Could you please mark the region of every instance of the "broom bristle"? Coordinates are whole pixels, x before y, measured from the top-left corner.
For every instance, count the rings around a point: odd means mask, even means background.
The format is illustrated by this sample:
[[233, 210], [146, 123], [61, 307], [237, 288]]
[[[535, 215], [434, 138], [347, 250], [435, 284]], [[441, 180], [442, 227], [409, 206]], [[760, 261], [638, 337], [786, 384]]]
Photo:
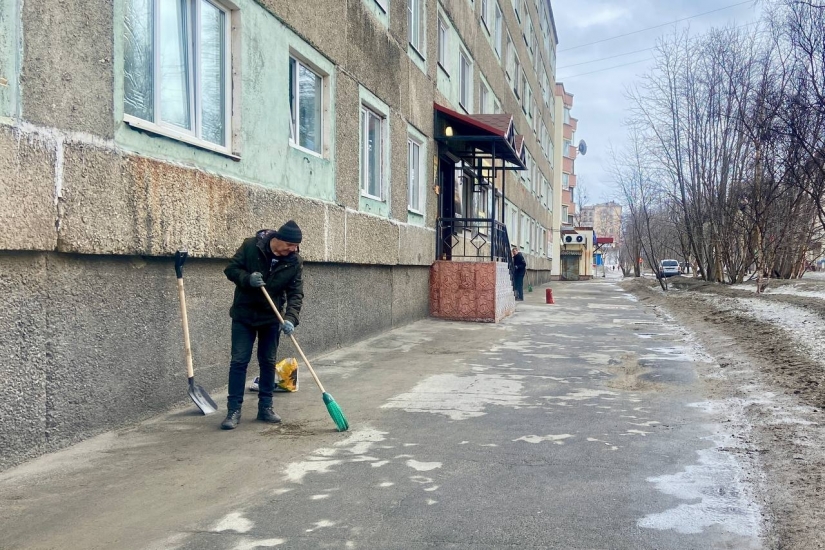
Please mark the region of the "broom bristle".
[[323, 396], [323, 400], [327, 407], [329, 413], [336, 425], [338, 431], [348, 431], [349, 425], [339, 405], [338, 405], [330, 394], [324, 392]]

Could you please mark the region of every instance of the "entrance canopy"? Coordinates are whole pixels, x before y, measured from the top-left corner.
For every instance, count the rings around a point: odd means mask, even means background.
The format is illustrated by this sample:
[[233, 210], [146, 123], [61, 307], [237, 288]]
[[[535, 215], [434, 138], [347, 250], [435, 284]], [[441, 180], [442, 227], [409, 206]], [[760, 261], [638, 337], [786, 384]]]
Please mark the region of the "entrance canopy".
[[[479, 159], [488, 159], [497, 170], [526, 170], [523, 136], [516, 135], [512, 115], [506, 114], [466, 115], [434, 103], [435, 117], [435, 140], [446, 145], [447, 152], [458, 160], [464, 161], [471, 165], [475, 165]], [[500, 165], [495, 164], [497, 160], [501, 161]]]

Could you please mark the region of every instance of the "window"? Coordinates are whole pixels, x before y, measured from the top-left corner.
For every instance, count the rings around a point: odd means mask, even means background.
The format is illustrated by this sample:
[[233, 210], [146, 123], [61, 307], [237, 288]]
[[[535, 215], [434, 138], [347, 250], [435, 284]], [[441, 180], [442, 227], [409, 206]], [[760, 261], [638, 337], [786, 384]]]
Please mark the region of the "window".
[[508, 33], [506, 39], [505, 47], [504, 51], [505, 69], [505, 76], [509, 83], [513, 78], [513, 61], [515, 56], [515, 52], [510, 34]]
[[513, 8], [518, 21], [521, 22], [520, 8], [521, 4], [521, 0], [513, 0]]
[[291, 115], [290, 126], [291, 131], [290, 140], [295, 145], [318, 154], [322, 154], [323, 126], [323, 99], [322, 77], [295, 58], [289, 57], [289, 94]]
[[501, 10], [497, 2], [495, 5], [494, 28], [493, 36], [494, 42], [494, 50], [497, 56], [501, 59], [502, 35], [502, 20], [503, 18]]
[[463, 51], [460, 54], [459, 87], [459, 103], [468, 113], [470, 109], [470, 96], [471, 84], [470, 63]]
[[388, 13], [388, 4], [389, 0], [375, 0], [376, 4], [386, 13]]
[[562, 173], [562, 189], [565, 190], [569, 189], [569, 174], [565, 173]]
[[448, 44], [449, 28], [444, 20], [439, 15], [438, 22], [438, 62], [444, 70], [448, 72], [447, 61]]
[[506, 223], [508, 235], [508, 238], [511, 244], [518, 244], [519, 224], [518, 222], [519, 216], [518, 208], [507, 200], [506, 205]]
[[360, 133], [361, 183], [361, 193], [369, 198], [384, 201], [384, 172], [383, 167], [384, 145], [384, 119], [378, 114], [367, 107], [361, 106], [360, 121], [361, 126]]
[[408, 210], [419, 214], [423, 214], [423, 197], [422, 190], [424, 182], [424, 169], [422, 151], [422, 144], [416, 139], [412, 137], [408, 137]]
[[489, 92], [487, 87], [482, 81], [480, 84], [480, 96], [478, 109], [478, 113], [483, 114], [486, 112], [486, 107], [487, 105]]
[[124, 119], [127, 123], [210, 149], [228, 152], [230, 147], [231, 79], [230, 25], [231, 11], [212, 0], [127, 0], [125, 10], [124, 76]]
[[569, 108], [565, 106], [563, 110], [564, 118], [564, 123], [566, 124], [570, 124], [570, 110]]
[[522, 109], [525, 114], [528, 114], [529, 96], [528, 82], [526, 74], [522, 69], [521, 74], [521, 99]]
[[424, 25], [424, 0], [408, 0], [408, 36], [409, 42], [419, 54], [424, 54], [424, 42], [425, 38]]
[[494, 100], [493, 105], [493, 114], [500, 114], [501, 112], [501, 107], [499, 103], [499, 102]]
[[520, 76], [522, 72], [520, 68], [520, 62], [518, 58], [515, 53], [515, 48], [513, 48], [513, 58], [514, 60], [513, 65], [514, 69], [513, 74], [514, 92], [516, 97], [519, 98], [521, 97], [520, 93], [520, 89], [523, 94], [523, 88], [520, 88], [520, 83], [521, 83]]
[[520, 242], [521, 248], [529, 251], [530, 237], [529, 239], [530, 229], [530, 221], [528, 216], [524, 212], [521, 215]]
[[486, 29], [489, 31], [489, 17], [488, 13], [489, 8], [488, 3], [489, 0], [481, 0], [480, 5], [481, 15], [481, 19]]

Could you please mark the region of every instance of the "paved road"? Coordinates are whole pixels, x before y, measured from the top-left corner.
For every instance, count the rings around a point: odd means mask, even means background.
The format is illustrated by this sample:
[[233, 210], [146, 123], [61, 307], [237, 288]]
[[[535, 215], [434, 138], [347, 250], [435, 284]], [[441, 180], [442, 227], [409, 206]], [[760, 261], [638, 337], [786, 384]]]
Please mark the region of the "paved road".
[[695, 369], [705, 359], [676, 327], [670, 327], [608, 280], [576, 283], [553, 283], [556, 305], [545, 305], [543, 287], [530, 294], [515, 316], [498, 325], [422, 321], [317, 359], [318, 372], [351, 421], [351, 432], [337, 434], [310, 379], [302, 375], [300, 392], [276, 397], [276, 408], [286, 420], [277, 428], [254, 422], [254, 401], [250, 401], [239, 429], [220, 432], [218, 415], [203, 418], [189, 406], [127, 430], [107, 434], [0, 474], [0, 548], [304, 549], [329, 548], [394, 549], [760, 548], [760, 510], [748, 496], [747, 473], [724, 448], [727, 444]]

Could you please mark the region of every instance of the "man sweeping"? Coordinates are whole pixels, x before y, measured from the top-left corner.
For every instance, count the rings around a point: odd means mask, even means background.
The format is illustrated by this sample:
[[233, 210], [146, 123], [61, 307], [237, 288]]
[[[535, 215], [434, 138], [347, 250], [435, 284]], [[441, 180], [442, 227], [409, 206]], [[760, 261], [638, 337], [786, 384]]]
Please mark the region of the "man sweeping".
[[[302, 237], [301, 228], [291, 219], [277, 230], [263, 229], [253, 237], [245, 239], [224, 271], [228, 279], [236, 284], [230, 315], [232, 319], [231, 332], [231, 356], [228, 385], [227, 415], [220, 427], [226, 430], [234, 429], [240, 421], [247, 371], [256, 337], [258, 342], [257, 357], [260, 369], [257, 420], [277, 424], [282, 420], [272, 409], [272, 398], [275, 382], [275, 362], [280, 332], [291, 335], [299, 323], [298, 318], [303, 301], [302, 260], [298, 253]], [[284, 322], [281, 326], [260, 287], [265, 287], [283, 313]]]

